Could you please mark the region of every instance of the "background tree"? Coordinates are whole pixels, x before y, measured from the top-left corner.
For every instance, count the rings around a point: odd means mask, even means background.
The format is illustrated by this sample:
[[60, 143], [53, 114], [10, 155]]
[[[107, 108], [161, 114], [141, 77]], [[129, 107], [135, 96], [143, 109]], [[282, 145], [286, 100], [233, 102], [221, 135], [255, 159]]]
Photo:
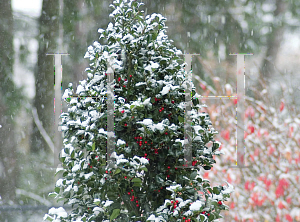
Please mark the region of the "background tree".
[[[38, 40], [39, 44], [37, 65], [34, 73], [35, 77], [35, 81], [36, 91], [33, 106], [37, 109], [37, 113], [40, 120], [44, 128], [53, 141], [54, 129], [54, 113], [54, 65], [54, 56], [47, 56], [46, 53], [57, 53], [58, 48], [59, 26], [59, 0], [43, 0], [42, 12], [39, 21], [39, 31]], [[48, 152], [49, 149], [47, 144], [42, 136], [35, 123], [33, 123], [33, 126], [31, 138], [31, 148], [32, 152], [44, 151]]]
[[[12, 77], [13, 77], [14, 52], [13, 47], [13, 18], [12, 14], [11, 1], [1, 1], [0, 4], [0, 63], [0, 127], [0, 167], [1, 171], [0, 176], [0, 193], [1, 199], [0, 204], [16, 203], [16, 194], [15, 192], [18, 181], [19, 171], [17, 146], [15, 138], [15, 118], [24, 98], [21, 93], [21, 89], [16, 87]], [[5, 217], [10, 218], [9, 214], [4, 214], [0, 216], [1, 221]]]

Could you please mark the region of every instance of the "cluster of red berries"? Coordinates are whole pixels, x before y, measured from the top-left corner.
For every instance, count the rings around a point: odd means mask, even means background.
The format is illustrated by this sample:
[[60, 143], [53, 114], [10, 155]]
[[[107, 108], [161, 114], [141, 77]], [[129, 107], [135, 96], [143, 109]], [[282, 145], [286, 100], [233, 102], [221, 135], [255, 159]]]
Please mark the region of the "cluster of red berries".
[[192, 219], [187, 219], [184, 217], [183, 216], [183, 220], [186, 220], [183, 222], [190, 222], [191, 220]]
[[205, 211], [201, 212], [201, 214], [207, 214], [205, 215], [210, 216], [210, 214]]
[[192, 166], [195, 166], [197, 162], [198, 161], [192, 161]]
[[155, 100], [156, 102], [161, 100], [162, 99], [157, 99], [155, 96]]
[[[179, 201], [177, 199], [174, 203], [173, 199], [171, 202], [173, 205], [173, 209], [176, 209], [177, 207], [177, 205]], [[174, 213], [174, 210], [173, 211]]]
[[159, 112], [162, 112], [164, 109], [162, 106], [160, 110], [159, 108]]
[[[160, 189], [162, 190], [164, 188], [162, 187], [159, 189], [157, 191], [160, 192]], [[155, 190], [153, 190], [155, 191], [157, 190]]]
[[[138, 200], [136, 200], [134, 199], [137, 199], [137, 197], [136, 197], [133, 195], [132, 195], [130, 200], [133, 202], [134, 200], [135, 200], [136, 204], [137, 207], [139, 207]], [[133, 188], [130, 193], [129, 191], [127, 194], [130, 195], [131, 195], [131, 192], [133, 192]]]

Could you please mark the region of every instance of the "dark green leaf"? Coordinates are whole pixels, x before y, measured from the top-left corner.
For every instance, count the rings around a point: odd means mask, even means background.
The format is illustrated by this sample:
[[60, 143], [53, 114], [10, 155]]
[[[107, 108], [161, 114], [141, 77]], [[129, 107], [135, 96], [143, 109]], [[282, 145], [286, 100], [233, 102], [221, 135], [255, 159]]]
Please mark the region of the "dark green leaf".
[[110, 217], [110, 220], [113, 220], [118, 217], [120, 213], [120, 209], [114, 209], [113, 212]]

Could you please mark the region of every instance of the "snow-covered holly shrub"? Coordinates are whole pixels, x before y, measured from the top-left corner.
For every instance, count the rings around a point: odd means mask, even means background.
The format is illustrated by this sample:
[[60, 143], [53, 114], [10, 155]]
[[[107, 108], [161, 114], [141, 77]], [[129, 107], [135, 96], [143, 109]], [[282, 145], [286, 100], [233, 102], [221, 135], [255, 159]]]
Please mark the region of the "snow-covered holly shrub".
[[[60, 170], [62, 178], [57, 181], [55, 191], [50, 195], [73, 206], [72, 213], [65, 217], [45, 214], [45, 219], [61, 218], [60, 221], [165, 221], [169, 222], [194, 221], [216, 221], [221, 218], [220, 211], [229, 209], [224, 203], [233, 191], [232, 185], [211, 187], [210, 182], [200, 177], [200, 169], [210, 170], [215, 161], [212, 155], [221, 155], [218, 149], [221, 145], [212, 138], [218, 133], [211, 126], [211, 122], [207, 113], [198, 113], [199, 109], [205, 106], [199, 104], [193, 83], [191, 89], [193, 106], [191, 111], [193, 168], [179, 168], [185, 164], [184, 155], [185, 75], [184, 64], [178, 55], [181, 51], [176, 49], [166, 35], [165, 18], [159, 14], [145, 15], [138, 9], [143, 3], [125, 1], [114, 1], [111, 6], [115, 9], [110, 15], [114, 20], [114, 24], [110, 23], [105, 31], [99, 28], [101, 44], [97, 42], [88, 48], [86, 56], [91, 62], [87, 80], [81, 81], [76, 93], [84, 98], [68, 98], [73, 92], [71, 84], [65, 92], [64, 96], [69, 107], [68, 112], [62, 114], [62, 129], [64, 133], [64, 148], [60, 159], [64, 168]], [[117, 168], [109, 167], [106, 162], [107, 140], [107, 104], [105, 98], [108, 91], [107, 84], [107, 64], [113, 60], [115, 101], [114, 105], [115, 141], [115, 151], [112, 156], [116, 161]], [[119, 56], [122, 51], [125, 56]], [[211, 147], [206, 146], [210, 141]]]

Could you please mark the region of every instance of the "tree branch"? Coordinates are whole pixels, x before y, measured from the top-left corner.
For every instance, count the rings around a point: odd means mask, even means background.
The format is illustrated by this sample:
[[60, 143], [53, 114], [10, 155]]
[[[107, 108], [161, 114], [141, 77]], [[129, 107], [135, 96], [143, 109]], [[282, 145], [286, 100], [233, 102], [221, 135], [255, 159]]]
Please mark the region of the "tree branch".
[[34, 121], [40, 132], [43, 137], [47, 143], [49, 147], [52, 151], [54, 154], [54, 144], [49, 136], [43, 127], [41, 122], [40, 121], [38, 117], [37, 111], [35, 107], [32, 107], [32, 112]]

